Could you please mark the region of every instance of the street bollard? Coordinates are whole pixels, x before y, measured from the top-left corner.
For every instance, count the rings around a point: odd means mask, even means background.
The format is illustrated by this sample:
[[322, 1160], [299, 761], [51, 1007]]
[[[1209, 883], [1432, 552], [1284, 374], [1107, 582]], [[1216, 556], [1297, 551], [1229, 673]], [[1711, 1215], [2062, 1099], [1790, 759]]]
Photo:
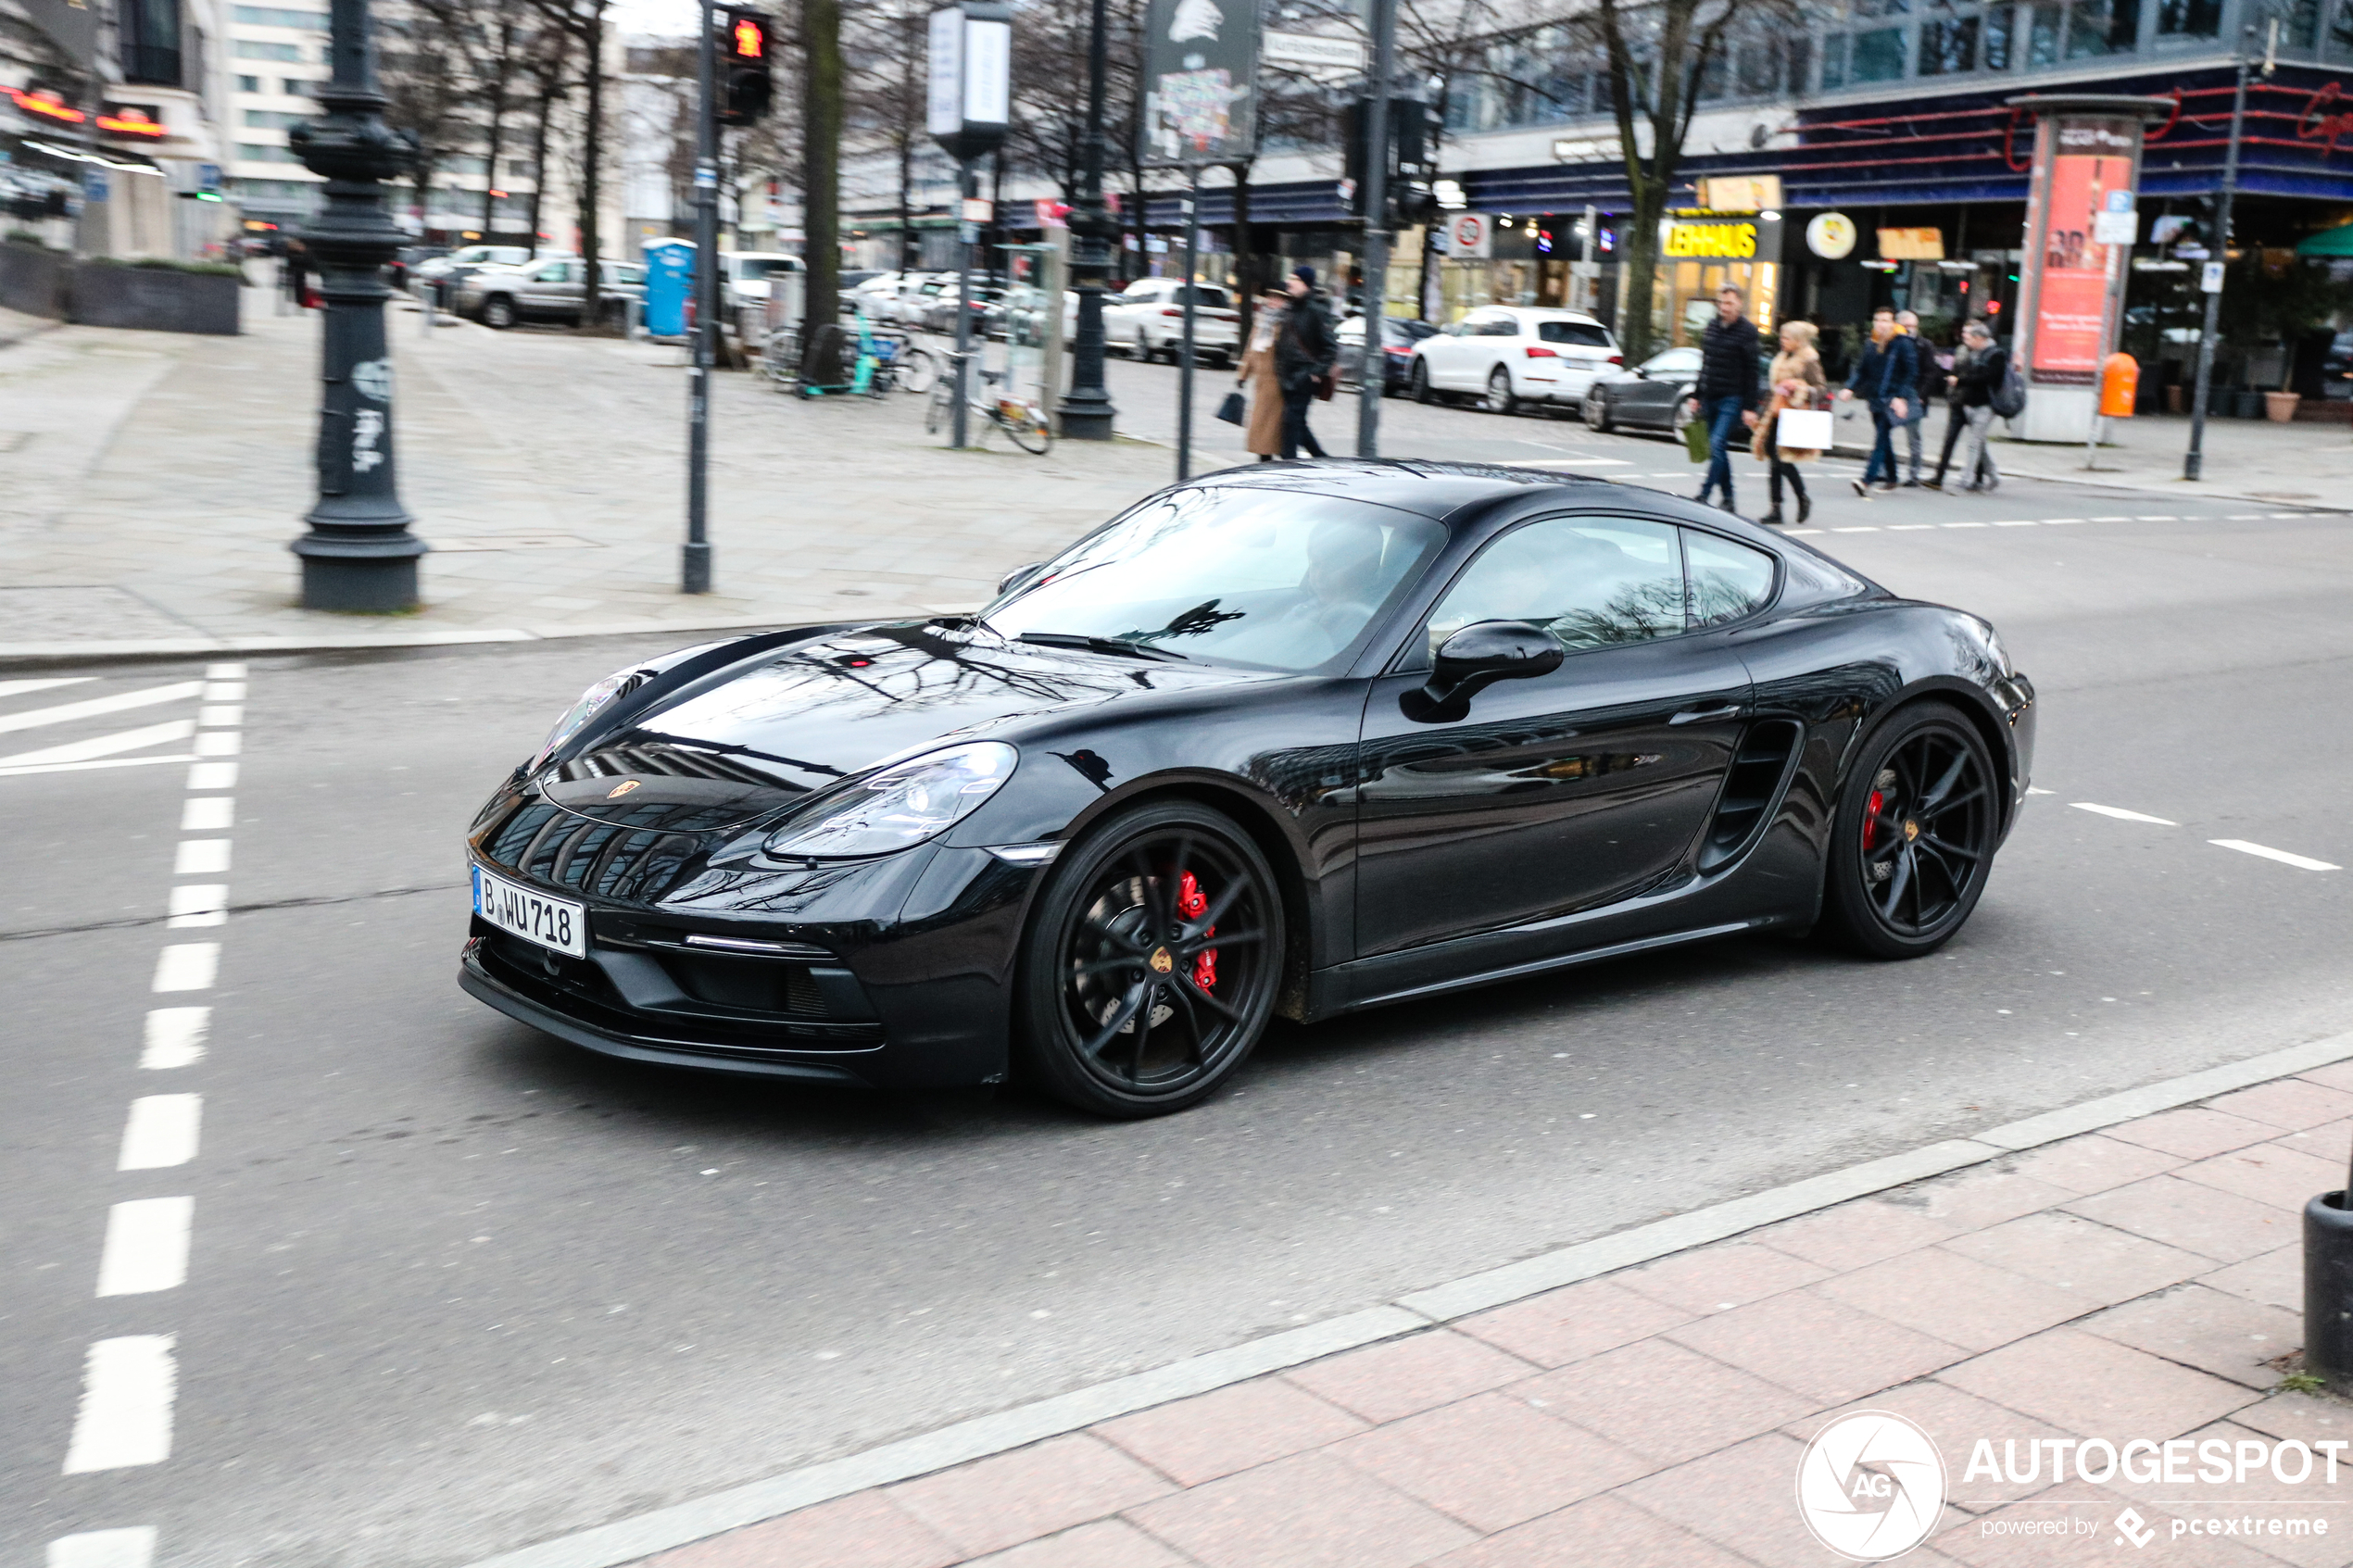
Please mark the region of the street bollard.
[[2331, 1388], [2341, 1393], [2353, 1392], [2353, 1210], [2347, 1210], [2346, 1190], [2314, 1196], [2304, 1210], [2304, 1370], [2324, 1380]]

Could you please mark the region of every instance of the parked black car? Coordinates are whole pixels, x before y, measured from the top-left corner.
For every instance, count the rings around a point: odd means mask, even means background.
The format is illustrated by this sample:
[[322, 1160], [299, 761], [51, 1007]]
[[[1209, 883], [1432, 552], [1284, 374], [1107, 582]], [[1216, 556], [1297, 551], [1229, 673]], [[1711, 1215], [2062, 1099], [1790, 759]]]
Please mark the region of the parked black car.
[[1689, 406], [1696, 385], [1703, 355], [1695, 346], [1665, 349], [1633, 369], [1602, 373], [1592, 384], [1581, 406], [1585, 424], [1598, 431], [1625, 426], [1677, 434], [1690, 420]]
[[[1403, 395], [1408, 384], [1413, 344], [1438, 332], [1436, 324], [1415, 319], [1383, 318], [1384, 367], [1384, 395]], [[1358, 385], [1365, 317], [1353, 317], [1338, 325], [1340, 387], [1342, 391], [1353, 390]]]
[[476, 909], [459, 979], [489, 1006], [608, 1056], [813, 1083], [911, 1085], [1029, 1081], [1094, 1113], [1133, 1118], [1194, 1104], [1239, 1069], [1274, 1013], [1302, 1021], [1707, 938], [1823, 926], [1863, 953], [1892, 959], [1934, 952], [1967, 921], [2028, 791], [2034, 691], [1979, 617], [1892, 595], [1797, 541], [1654, 491], [1529, 470], [1400, 460], [1236, 469], [1154, 495], [1045, 563], [1015, 571], [979, 615], [776, 631], [706, 644], [622, 670], [593, 685], [484, 804], [469, 834]]

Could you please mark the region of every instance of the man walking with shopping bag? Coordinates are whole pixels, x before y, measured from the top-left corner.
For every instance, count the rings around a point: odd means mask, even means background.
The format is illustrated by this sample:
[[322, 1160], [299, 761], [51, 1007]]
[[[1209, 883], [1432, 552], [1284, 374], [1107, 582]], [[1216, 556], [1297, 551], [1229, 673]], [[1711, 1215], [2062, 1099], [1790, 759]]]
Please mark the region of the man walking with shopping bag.
[[1869, 346], [1857, 359], [1839, 399], [1845, 400], [1860, 395], [1868, 400], [1875, 433], [1874, 445], [1863, 476], [1852, 482], [1858, 495], [1869, 495], [1874, 488], [1882, 492], [1895, 488], [1897, 473], [1892, 437], [1894, 426], [1906, 421], [1918, 381], [1917, 340], [1898, 332], [1894, 309], [1883, 306], [1872, 314]]

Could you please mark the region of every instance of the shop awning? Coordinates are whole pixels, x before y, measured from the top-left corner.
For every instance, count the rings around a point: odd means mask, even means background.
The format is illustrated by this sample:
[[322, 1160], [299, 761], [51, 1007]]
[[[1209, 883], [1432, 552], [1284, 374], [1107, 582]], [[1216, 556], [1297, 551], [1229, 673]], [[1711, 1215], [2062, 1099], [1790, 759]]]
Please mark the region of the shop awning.
[[2353, 258], [2353, 222], [2307, 237], [2296, 248], [2297, 257], [2305, 258]]

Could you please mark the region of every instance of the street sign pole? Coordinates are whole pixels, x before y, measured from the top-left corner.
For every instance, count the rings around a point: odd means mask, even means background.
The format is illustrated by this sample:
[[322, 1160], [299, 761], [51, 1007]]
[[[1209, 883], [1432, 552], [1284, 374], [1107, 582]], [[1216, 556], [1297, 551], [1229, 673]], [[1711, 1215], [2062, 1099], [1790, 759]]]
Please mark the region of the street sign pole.
[[1390, 160], [1390, 91], [1395, 61], [1396, 0], [1373, 0], [1374, 56], [1369, 111], [1365, 117], [1364, 268], [1364, 333], [1360, 370], [1357, 455], [1376, 458], [1379, 454], [1379, 408], [1386, 390], [1385, 304], [1388, 253], [1388, 168]]
[[976, 200], [978, 161], [1001, 146], [1010, 130], [1010, 70], [1013, 11], [1008, 0], [960, 0], [932, 12], [928, 23], [926, 132], [958, 163], [958, 287], [950, 409], [951, 447], [962, 450], [967, 445], [972, 378], [971, 356], [975, 252], [982, 236], [971, 204]]
[[[711, 591], [711, 548], [708, 537], [708, 479], [710, 385], [717, 329], [717, 130], [714, 77], [714, 7], [711, 0], [700, 3], [698, 58], [698, 154], [694, 181], [696, 231], [695, 319], [689, 377], [687, 533], [682, 555], [681, 592], [700, 595]], [[601, 289], [591, 282], [586, 298], [600, 299]]]
[[1189, 190], [1184, 204], [1183, 219], [1186, 227], [1182, 292], [1182, 345], [1180, 357], [1178, 433], [1176, 476], [1179, 483], [1189, 480], [1190, 473], [1194, 397], [1198, 251], [1202, 165], [1196, 161], [1189, 166]]
[[[2209, 261], [2226, 265], [2250, 70], [2246, 38], [2243, 35], [2238, 51], [2234, 92], [2222, 181], [2217, 201], [2215, 232], [2209, 237]], [[2183, 479], [2196, 482], [2202, 477], [2203, 440], [2209, 405], [2211, 376], [2219, 325], [2220, 286], [2207, 289], [2195, 381], [2190, 439], [2183, 464]]]
[[960, 164], [958, 183], [959, 261], [953, 362], [953, 405], [951, 410], [951, 449], [963, 450], [968, 445], [968, 416], [971, 395], [971, 345], [972, 302], [976, 298], [973, 282], [973, 261], [976, 226], [966, 214], [963, 203], [971, 199], [976, 188], [975, 167], [968, 161]]

